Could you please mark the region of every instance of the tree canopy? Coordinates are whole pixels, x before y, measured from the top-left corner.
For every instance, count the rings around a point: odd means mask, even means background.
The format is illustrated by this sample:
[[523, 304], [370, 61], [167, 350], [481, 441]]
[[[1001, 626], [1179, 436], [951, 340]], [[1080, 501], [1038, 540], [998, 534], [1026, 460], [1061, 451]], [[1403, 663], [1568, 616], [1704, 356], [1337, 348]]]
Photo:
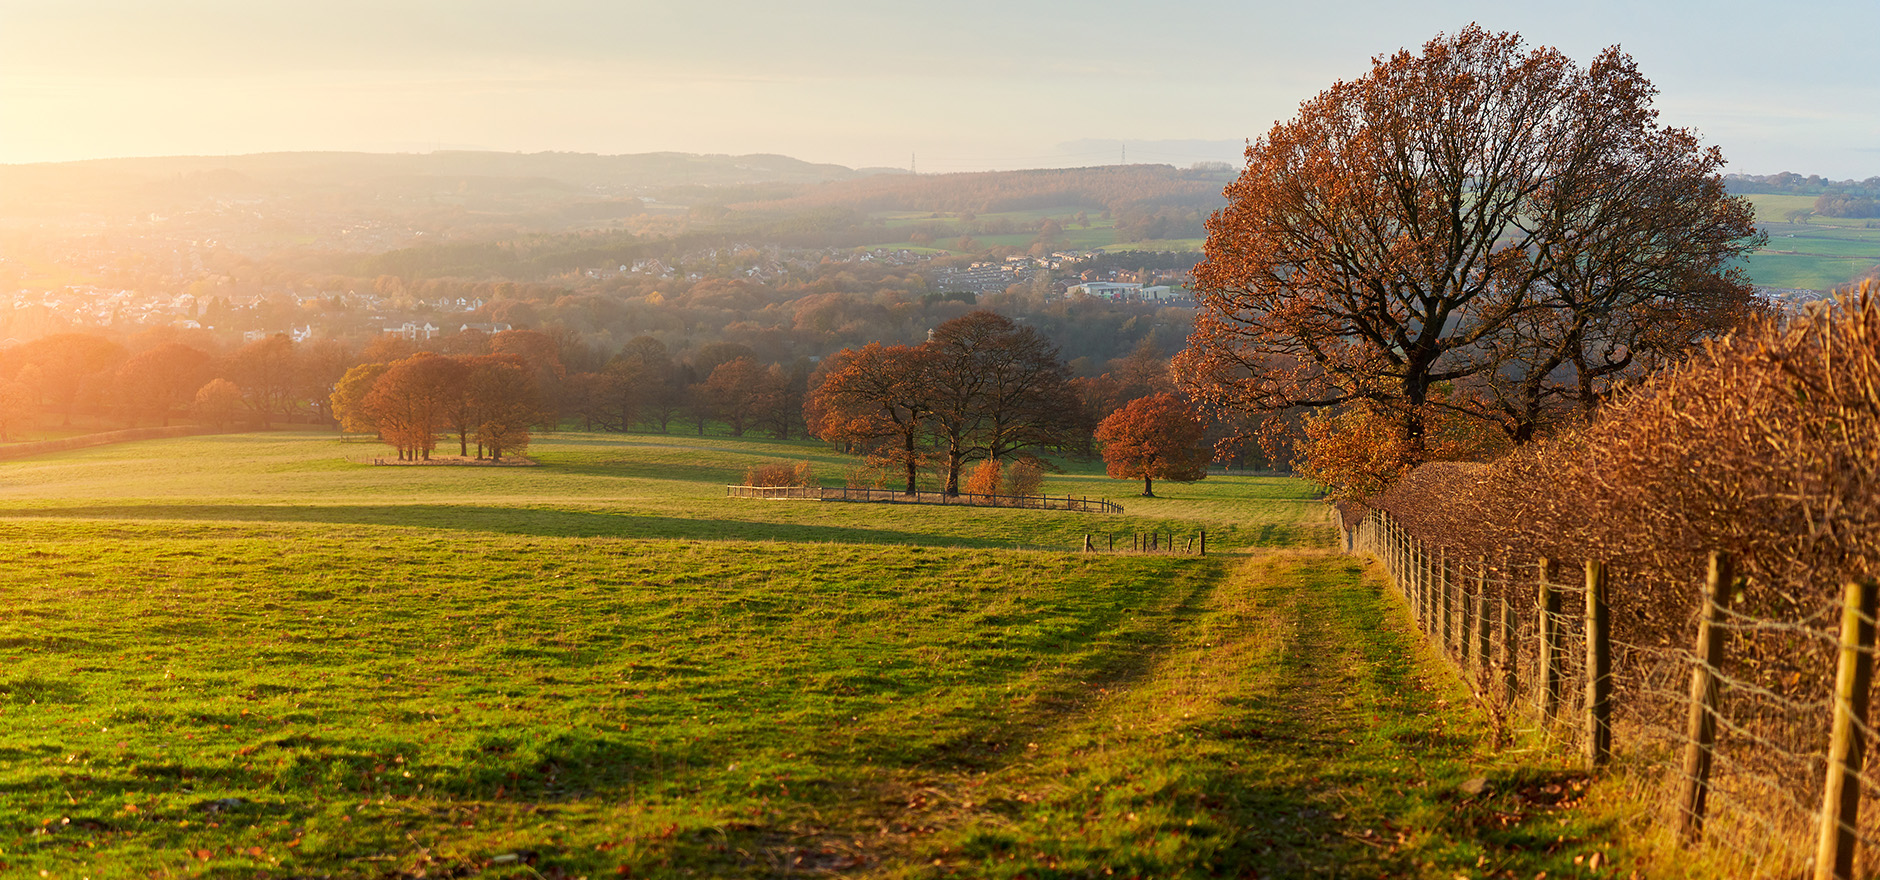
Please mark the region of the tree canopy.
[[1142, 497], [1154, 497], [1153, 484], [1155, 479], [1189, 482], [1204, 479], [1210, 455], [1206, 442], [1206, 424], [1181, 398], [1169, 393], [1158, 394], [1134, 400], [1105, 418], [1097, 427], [1095, 438], [1101, 443], [1107, 474], [1116, 479], [1142, 479]]
[[959, 494], [962, 469], [972, 460], [1000, 460], [1072, 441], [1080, 422], [1080, 402], [1057, 348], [1039, 332], [991, 311], [976, 311], [940, 324], [921, 347], [870, 345], [858, 350], [844, 350], [828, 360], [805, 405], [813, 433], [827, 441], [859, 444], [870, 451], [878, 463], [904, 472], [911, 492], [920, 463], [930, 456], [944, 468], [947, 494]]
[[1719, 152], [1702, 148], [1688, 130], [1658, 126], [1653, 87], [1615, 46], [1582, 68], [1553, 48], [1526, 49], [1520, 36], [1472, 27], [1375, 61], [1368, 75], [1329, 87], [1247, 149], [1247, 168], [1227, 190], [1229, 205], [1210, 219], [1205, 261], [1194, 271], [1203, 299], [1195, 329], [1175, 366], [1186, 390], [1213, 406], [1263, 413], [1364, 402], [1393, 414], [1412, 459], [1424, 456], [1424, 424], [1439, 407], [1493, 422], [1519, 443], [1563, 409], [1595, 400], [1627, 375], [1735, 320], [1752, 302], [1735, 260], [1758, 242], [1750, 205], [1724, 191]]

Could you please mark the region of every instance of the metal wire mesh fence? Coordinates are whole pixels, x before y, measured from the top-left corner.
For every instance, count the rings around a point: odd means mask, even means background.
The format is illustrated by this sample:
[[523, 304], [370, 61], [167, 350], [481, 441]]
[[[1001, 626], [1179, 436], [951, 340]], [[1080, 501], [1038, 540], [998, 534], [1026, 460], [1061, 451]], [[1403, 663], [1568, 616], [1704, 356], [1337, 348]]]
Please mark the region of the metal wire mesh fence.
[[[1610, 570], [1595, 559], [1572, 566], [1538, 556], [1525, 566], [1506, 556], [1469, 552], [1417, 536], [1386, 510], [1369, 510], [1346, 522], [1351, 550], [1378, 558], [1424, 632], [1457, 666], [1496, 716], [1540, 733], [1542, 741], [1596, 769], [1617, 755], [1649, 781], [1665, 824], [1677, 826], [1685, 842], [1713, 849], [1712, 859], [1742, 876], [1871, 877], [1880, 864], [1880, 810], [1859, 808], [1880, 796], [1880, 776], [1860, 760], [1874, 737], [1865, 709], [1874, 651], [1874, 587], [1868, 580], [1829, 603], [1788, 603], [1779, 615], [1744, 600], [1729, 554], [1713, 553], [1707, 578], [1676, 593], [1642, 588], [1664, 574], [1636, 569]], [[1666, 617], [1685, 620], [1685, 639], [1657, 624]], [[1651, 615], [1636, 606], [1645, 600], [1658, 604]], [[1686, 597], [1677, 608], [1663, 607], [1675, 595]]]

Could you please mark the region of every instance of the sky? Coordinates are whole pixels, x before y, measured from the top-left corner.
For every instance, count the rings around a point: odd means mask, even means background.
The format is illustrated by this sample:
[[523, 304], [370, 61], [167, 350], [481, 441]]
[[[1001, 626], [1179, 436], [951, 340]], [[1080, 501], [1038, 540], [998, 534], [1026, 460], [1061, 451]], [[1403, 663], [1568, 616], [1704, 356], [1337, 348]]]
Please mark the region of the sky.
[[937, 172], [1154, 162], [1185, 166], [1201, 160], [1239, 163], [1243, 147], [1334, 81], [1363, 76], [1372, 59], [1475, 23], [1560, 49], [1581, 63], [1617, 43], [1658, 87], [1662, 123], [1694, 128], [1743, 174], [1791, 171], [1840, 179], [1880, 176], [1880, 79], [1871, 76], [1871, 36], [1880, 32], [1880, 3], [1801, 0], [1780, 7], [1723, 0], [1554, 3], [1164, 0], [1154, 4], [1099, 0], [959, 0], [907, 3], [890, 0], [664, 0], [0, 0], [0, 164], [131, 156], [234, 154], [291, 150], [434, 151], [779, 153], [810, 161]]

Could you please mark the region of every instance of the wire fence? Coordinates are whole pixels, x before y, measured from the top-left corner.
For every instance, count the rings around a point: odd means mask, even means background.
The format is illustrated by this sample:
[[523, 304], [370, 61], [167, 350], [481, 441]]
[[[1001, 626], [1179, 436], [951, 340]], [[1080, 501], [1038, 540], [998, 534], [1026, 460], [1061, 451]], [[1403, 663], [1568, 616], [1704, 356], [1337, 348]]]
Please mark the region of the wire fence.
[[1857, 579], [1826, 602], [1809, 602], [1792, 590], [1782, 602], [1746, 597], [1733, 554], [1713, 551], [1706, 574], [1675, 592], [1663, 589], [1667, 571], [1609, 566], [1589, 557], [1572, 564], [1540, 557], [1520, 561], [1503, 552], [1470, 552], [1456, 541], [1440, 542], [1382, 509], [1345, 510], [1346, 548], [1379, 559], [1424, 633], [1456, 663], [1498, 723], [1535, 730], [1549, 747], [1577, 757], [1589, 771], [1623, 760], [1646, 781], [1663, 822], [1732, 875], [1762, 877], [1870, 877], [1880, 870], [1880, 775], [1864, 759], [1876, 738], [1868, 717], [1873, 681], [1875, 581]]

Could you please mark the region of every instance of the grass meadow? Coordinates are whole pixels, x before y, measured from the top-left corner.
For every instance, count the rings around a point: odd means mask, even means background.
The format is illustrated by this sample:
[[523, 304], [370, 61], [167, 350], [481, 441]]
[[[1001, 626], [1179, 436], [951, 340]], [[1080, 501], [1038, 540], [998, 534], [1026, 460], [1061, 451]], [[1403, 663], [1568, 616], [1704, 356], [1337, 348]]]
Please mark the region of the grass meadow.
[[1856, 281], [1880, 265], [1880, 221], [1809, 216], [1801, 224], [1789, 221], [1789, 212], [1814, 210], [1815, 197], [1778, 194], [1756, 194], [1745, 196], [1755, 205], [1758, 223], [1769, 233], [1769, 244], [1745, 258], [1745, 266], [1754, 284], [1789, 289], [1827, 290]]
[[[1521, 791], [1572, 781], [1490, 759], [1481, 714], [1403, 621], [1403, 607], [1359, 561], [1334, 554], [1324, 508], [1301, 483], [1281, 478], [1215, 477], [1142, 500], [1086, 463], [1050, 480], [1047, 490], [1122, 499], [1124, 515], [725, 499], [722, 490], [755, 461], [811, 459], [830, 479], [849, 463], [814, 444], [673, 436], [560, 434], [538, 441], [538, 467], [372, 467], [375, 445], [283, 432], [150, 441], [0, 462], [0, 874], [49, 877], [1154, 876], [1451, 876], [1514, 871], [1568, 876], [1600, 835], [1597, 823], [1523, 799]], [[1206, 529], [1210, 557], [1078, 553], [1084, 534]], [[1455, 793], [1473, 775], [1496, 780], [1480, 798]]]

